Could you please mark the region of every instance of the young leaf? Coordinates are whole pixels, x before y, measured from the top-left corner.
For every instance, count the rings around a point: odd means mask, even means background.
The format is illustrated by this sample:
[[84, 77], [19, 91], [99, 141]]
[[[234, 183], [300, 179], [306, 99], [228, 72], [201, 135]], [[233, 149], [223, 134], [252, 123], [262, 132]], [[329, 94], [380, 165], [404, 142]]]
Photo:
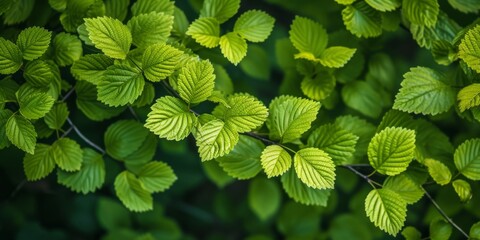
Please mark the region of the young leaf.
[[232, 150], [239, 140], [239, 136], [233, 127], [226, 123], [220, 120], [213, 120], [201, 126], [198, 130], [196, 139], [196, 143], [198, 147], [198, 151], [203, 162], [211, 159], [223, 156], [227, 154]]
[[296, 16], [291, 25], [289, 33], [290, 40], [295, 48], [301, 53], [310, 53], [315, 57], [319, 57], [325, 49], [328, 43], [328, 36], [326, 31], [323, 26], [307, 18]]
[[366, 3], [370, 5], [373, 8], [379, 11], [385, 12], [388, 11], [392, 11], [399, 7], [401, 4], [401, 0], [366, 0]]
[[191, 23], [186, 32], [186, 34], [192, 37], [196, 42], [205, 47], [209, 48], [213, 48], [219, 45], [220, 41], [220, 24], [217, 19], [209, 17], [203, 17], [205, 18], [200, 18]]
[[94, 44], [96, 48], [100, 49], [104, 53], [108, 56], [113, 58], [120, 59], [125, 59], [130, 49], [130, 46], [132, 42], [132, 35], [128, 27], [124, 25], [119, 20], [108, 17], [98, 17], [91, 19], [85, 19], [86, 28], [89, 33], [89, 37]]
[[388, 177], [383, 184], [383, 188], [391, 190], [395, 192], [400, 195], [407, 204], [412, 204], [420, 200], [423, 196], [424, 192], [421, 186], [414, 181], [406, 174], [398, 174], [400, 175], [392, 176]]
[[22, 65], [23, 61], [22, 53], [20, 49], [14, 43], [10, 41], [0, 37], [0, 74], [12, 74], [19, 70]]
[[240, 6], [240, 0], [206, 0], [203, 2], [203, 6], [200, 12], [200, 16], [203, 17], [213, 17], [217, 19], [219, 23], [222, 23], [226, 21], [232, 17], [236, 14]]
[[197, 122], [196, 116], [191, 112], [186, 104], [180, 99], [170, 96], [167, 96], [157, 99], [156, 103], [151, 107], [151, 111], [148, 115], [148, 117], [144, 126], [161, 138], [165, 138], [168, 140], [174, 140], [178, 141], [187, 137]]
[[262, 11], [256, 10], [249, 10], [241, 15], [236, 21], [234, 27], [234, 31], [238, 34], [243, 38], [251, 42], [261, 42], [265, 41], [270, 34], [272, 30], [274, 25], [275, 19], [266, 13]]
[[333, 46], [335, 47], [330, 47], [324, 50], [320, 56], [318, 60], [321, 64], [327, 67], [334, 68], [340, 68], [344, 66], [353, 56], [357, 49], [353, 49], [339, 46]]
[[468, 202], [472, 197], [472, 190], [470, 185], [467, 181], [460, 179], [458, 179], [452, 182], [452, 186], [453, 186], [455, 191], [459, 197], [462, 202]]
[[55, 130], [60, 130], [63, 125], [68, 117], [69, 113], [66, 103], [56, 103], [52, 108], [45, 116], [44, 120], [48, 127]]
[[131, 32], [132, 36], [132, 40], [133, 44], [140, 48], [145, 48], [153, 44], [166, 42], [169, 36], [172, 29], [173, 23], [173, 16], [160, 13], [152, 12], [148, 14], [142, 14], [133, 17], [128, 21], [127, 25]]
[[136, 68], [131, 67], [126, 65], [112, 65], [104, 72], [102, 81], [100, 81], [97, 87], [98, 91], [98, 99], [104, 103], [110, 106], [120, 106], [132, 103], [139, 97], [143, 90], [145, 82], [141, 71]]
[[368, 158], [370, 163], [379, 173], [391, 176], [393, 176], [405, 171], [411, 161], [413, 160], [415, 147], [415, 131], [396, 127], [387, 127], [373, 137], [368, 147]]
[[171, 187], [171, 186], [177, 179], [177, 178], [170, 166], [165, 163], [156, 161], [153, 161], [146, 164], [142, 167], [138, 173], [138, 180], [142, 183], [144, 188], [151, 193], [162, 192]]
[[458, 92], [457, 99], [459, 101], [458, 105], [461, 112], [465, 112], [464, 111], [474, 107], [480, 106], [480, 85], [479, 83], [475, 83], [465, 87]]
[[50, 146], [45, 144], [40, 144], [40, 143], [35, 146], [35, 150], [31, 153], [27, 153], [24, 158], [23, 164], [26, 177], [29, 181], [33, 181], [41, 179], [48, 175], [54, 170], [55, 166], [54, 158], [52, 156], [50, 152]]
[[53, 40], [53, 49], [54, 59], [56, 63], [60, 66], [67, 66], [72, 64], [76, 61], [81, 57], [83, 53], [82, 44], [81, 40], [75, 36], [67, 33], [58, 33]]
[[75, 172], [67, 172], [62, 170], [58, 170], [57, 175], [58, 183], [63, 185], [76, 192], [86, 194], [94, 191], [101, 188], [105, 180], [105, 164], [102, 155], [93, 150], [89, 148], [85, 148], [83, 151], [83, 158], [80, 170]]
[[211, 95], [214, 88], [214, 82], [215, 78], [213, 65], [207, 60], [203, 60], [199, 61], [193, 61], [187, 64], [181, 68], [177, 81], [178, 87], [178, 91], [181, 98], [190, 104], [195, 104], [200, 103], [206, 100]]
[[403, 0], [402, 5], [402, 12], [405, 17], [412, 23], [428, 27], [432, 27], [435, 26], [439, 12], [439, 5], [437, 0], [426, 0], [422, 1], [412, 0]]
[[25, 60], [33, 60], [42, 56], [47, 50], [50, 44], [51, 38], [51, 32], [43, 28], [39, 27], [31, 27], [23, 30], [18, 36], [16, 43], [18, 47], [22, 53]]
[[135, 212], [142, 212], [150, 210], [153, 208], [153, 200], [151, 194], [143, 187], [141, 182], [131, 173], [127, 171], [124, 171], [117, 175], [114, 183], [115, 191], [117, 196], [128, 209]]
[[109, 126], [106, 131], [104, 136], [104, 140], [107, 154], [114, 158], [118, 160], [122, 160], [136, 151], [142, 144], [147, 137], [149, 131], [143, 127], [141, 123], [131, 120], [120, 120]]
[[79, 80], [83, 80], [91, 83], [97, 85], [101, 82], [102, 77], [108, 67], [114, 64], [114, 60], [105, 55], [101, 54], [91, 54], [82, 56], [79, 60], [75, 61], [70, 69], [72, 74], [75, 78]]
[[335, 165], [331, 158], [328, 154], [321, 150], [316, 148], [305, 148], [295, 153], [294, 159], [294, 163], [295, 171], [302, 182], [306, 184], [307, 186], [318, 189], [330, 189], [334, 187], [335, 175]]
[[142, 60], [142, 64], [145, 76], [147, 79], [153, 82], [157, 82], [165, 79], [171, 75], [175, 70], [181, 59], [183, 52], [169, 45], [162, 43], [152, 45], [145, 50]]
[[410, 68], [410, 71], [403, 75], [404, 79], [401, 84], [401, 88], [399, 92], [396, 96], [393, 108], [399, 110], [411, 113], [417, 113], [436, 115], [443, 112], [448, 111], [455, 102], [455, 91], [449, 86], [442, 82], [443, 75], [431, 69], [423, 67]]
[[447, 166], [446, 166], [441, 162], [437, 160], [436, 160], [428, 158], [424, 159], [424, 161], [425, 166], [427, 166], [429, 174], [433, 179], [434, 181], [440, 185], [445, 185], [449, 183], [450, 183], [452, 176], [450, 171]]
[[224, 35], [220, 38], [220, 46], [222, 54], [232, 63], [236, 65], [246, 56], [247, 52], [247, 44], [245, 40], [235, 32], [231, 32]]
[[248, 202], [250, 207], [260, 220], [265, 221], [269, 218], [273, 216], [280, 207], [281, 199], [281, 193], [279, 188], [276, 182], [270, 180], [259, 178], [257, 178], [250, 182], [248, 196]]
[[6, 131], [6, 135], [12, 144], [16, 146], [27, 153], [34, 154], [37, 134], [34, 127], [32, 123], [20, 114], [13, 114], [8, 120], [5, 125]]
[[479, 55], [480, 51], [480, 46], [479, 42], [480, 38], [480, 26], [476, 26], [476, 27], [469, 30], [465, 35], [460, 44], [458, 48], [459, 50], [458, 55], [459, 53], [459, 58], [463, 60], [467, 65], [478, 73], [480, 73], [480, 59]]
[[56, 163], [62, 170], [69, 172], [76, 171], [80, 170], [82, 162], [83, 156], [83, 151], [80, 146], [77, 142], [71, 139], [67, 138], [60, 138], [52, 144], [51, 148], [51, 152]]
[[20, 113], [28, 119], [37, 119], [42, 118], [45, 114], [49, 112], [53, 105], [56, 100], [47, 92], [23, 93], [21, 88], [16, 94], [18, 103], [20, 107]]
[[439, 220], [433, 221], [432, 221], [429, 228], [430, 232], [430, 239], [433, 240], [449, 240], [452, 233], [452, 225], [442, 219]]
[[133, 4], [131, 9], [132, 11], [133, 16], [137, 16], [141, 14], [147, 14], [153, 12], [159, 13], [163, 13], [167, 15], [173, 15], [174, 9], [174, 2], [169, 0], [138, 0]]
[[396, 236], [403, 226], [406, 218], [407, 205], [400, 195], [388, 189], [375, 189], [370, 191], [365, 200], [365, 208], [366, 214], [373, 223], [378, 227], [392, 236]]
[[336, 84], [336, 80], [334, 75], [325, 71], [317, 73], [315, 77], [313, 78], [309, 76], [305, 76], [301, 83], [301, 89], [304, 94], [311, 99], [319, 101], [328, 98], [335, 88]]
[[262, 167], [269, 178], [281, 175], [290, 169], [292, 164], [292, 159], [289, 153], [280, 146], [276, 145], [270, 145], [265, 148], [262, 153], [261, 158]]
[[281, 176], [281, 180], [283, 188], [289, 197], [293, 199], [297, 202], [303, 204], [308, 205], [327, 206], [327, 202], [330, 195], [331, 189], [317, 189], [309, 187], [300, 180], [294, 170], [291, 169]]
[[41, 88], [43, 88], [51, 83], [54, 78], [54, 74], [51, 69], [50, 65], [46, 62], [41, 60], [35, 60], [30, 62], [25, 66], [25, 68], [23, 74], [25, 80], [33, 86]]
[[454, 162], [456, 167], [459, 171], [461, 173], [466, 177], [472, 180], [480, 180], [480, 139], [470, 139], [461, 144], [455, 151], [454, 156]]
[[366, 38], [379, 36], [382, 32], [381, 17], [380, 13], [376, 11], [365, 2], [357, 2], [353, 4], [346, 7], [342, 12], [342, 17], [345, 25], [348, 30], [353, 34], [358, 37], [364, 37]]

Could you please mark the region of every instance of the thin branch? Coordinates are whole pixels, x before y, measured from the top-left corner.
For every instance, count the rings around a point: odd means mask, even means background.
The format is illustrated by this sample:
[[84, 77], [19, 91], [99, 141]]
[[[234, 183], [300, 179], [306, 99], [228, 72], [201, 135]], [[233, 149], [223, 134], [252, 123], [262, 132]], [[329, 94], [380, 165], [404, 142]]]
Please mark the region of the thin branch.
[[70, 127], [69, 129], [62, 134], [61, 138], [63, 138], [67, 136], [73, 129], [73, 127]]
[[75, 86], [73, 86], [65, 95], [62, 99], [61, 101], [63, 101], [67, 100], [74, 91], [75, 90]]
[[84, 135], [83, 134], [74, 124], [69, 117], [67, 120], [70, 125], [80, 138], [84, 141], [89, 145], [96, 149], [103, 154], [107, 153], [106, 152], [106, 151], [94, 143], [90, 140]]
[[469, 235], [467, 234], [450, 218], [448, 216], [442, 209], [428, 192], [422, 187], [422, 189], [427, 197], [432, 203], [440, 214], [455, 228], [463, 235], [467, 238], [469, 238]]
[[369, 164], [346, 164], [342, 166], [358, 167], [367, 167], [371, 168], [373, 167]]
[[366, 181], [371, 185], [376, 185], [380, 187], [383, 187], [383, 185], [369, 178], [370, 177], [360, 172], [353, 167], [349, 165], [340, 165], [340, 166], [345, 168], [351, 171], [357, 175], [359, 176]]
[[163, 86], [167, 91], [170, 94], [174, 96], [179, 98], [181, 96], [165, 81], [161, 81]]
[[140, 122], [140, 119], [136, 113], [132, 106], [128, 106], [128, 108], [130, 112], [136, 120]]

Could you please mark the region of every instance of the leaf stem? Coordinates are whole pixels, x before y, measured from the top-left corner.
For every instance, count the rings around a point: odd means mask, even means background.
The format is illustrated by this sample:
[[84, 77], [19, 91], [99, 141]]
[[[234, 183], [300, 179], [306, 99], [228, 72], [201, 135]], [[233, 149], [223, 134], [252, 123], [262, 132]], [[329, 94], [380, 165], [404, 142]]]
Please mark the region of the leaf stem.
[[69, 117], [67, 120], [71, 127], [83, 141], [97, 150], [103, 154], [107, 153], [106, 152], [106, 151], [94, 143], [90, 140], [84, 135], [83, 134], [74, 124]]
[[342, 167], [346, 168], [354, 173], [359, 176], [370, 184], [374, 188], [375, 188], [374, 185], [376, 185], [380, 187], [383, 187], [383, 185], [371, 179], [370, 178], [370, 177], [362, 173], [357, 170], [352, 166], [348, 165], [339, 165]]

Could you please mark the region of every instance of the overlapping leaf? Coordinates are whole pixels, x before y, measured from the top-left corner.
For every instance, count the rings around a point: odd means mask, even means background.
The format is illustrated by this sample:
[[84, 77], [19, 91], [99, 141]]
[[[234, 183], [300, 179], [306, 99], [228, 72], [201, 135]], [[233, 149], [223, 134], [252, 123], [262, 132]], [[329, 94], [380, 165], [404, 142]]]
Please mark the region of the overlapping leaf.
[[203, 2], [203, 6], [200, 12], [200, 16], [203, 17], [213, 17], [217, 19], [220, 23], [222, 23], [226, 21], [236, 14], [240, 6], [240, 0], [206, 0]]
[[283, 188], [289, 197], [294, 199], [295, 201], [306, 205], [310, 205], [327, 206], [327, 202], [329, 198], [331, 190], [329, 189], [317, 189], [309, 187], [300, 180], [294, 170], [291, 169], [281, 176], [281, 180]]
[[53, 143], [50, 150], [54, 160], [57, 165], [63, 170], [69, 172], [76, 171], [80, 170], [83, 159], [83, 151], [80, 146], [77, 142], [71, 139], [67, 138], [60, 138]]
[[437, 0], [426, 0], [422, 1], [412, 0], [403, 0], [402, 5], [402, 12], [405, 17], [411, 22], [415, 24], [423, 25], [429, 27], [433, 27], [436, 23], [439, 12], [439, 5]]
[[107, 153], [112, 157], [118, 160], [124, 160], [128, 156], [135, 152], [142, 144], [147, 137], [148, 133], [147, 129], [144, 128], [141, 123], [131, 120], [120, 120], [109, 126], [106, 131], [104, 136], [104, 140]]
[[404, 201], [408, 204], [412, 204], [416, 202], [422, 198], [424, 192], [421, 186], [414, 181], [406, 174], [399, 174], [399, 175], [388, 177], [383, 184], [383, 188], [391, 190], [395, 192], [402, 197]]
[[169, 0], [138, 0], [133, 4], [131, 9], [132, 11], [133, 16], [137, 16], [141, 14], [147, 14], [152, 12], [163, 13], [169, 15], [173, 15], [174, 11], [174, 2]]
[[43, 55], [49, 47], [51, 39], [51, 32], [43, 28], [37, 27], [31, 27], [23, 30], [19, 35], [17, 39], [16, 43], [23, 55], [23, 58], [27, 60], [33, 60]]
[[473, 180], [480, 180], [480, 139], [470, 139], [461, 144], [455, 151], [454, 156], [454, 162], [456, 167], [459, 171], [461, 173], [466, 177]]
[[203, 46], [208, 48], [212, 48], [218, 46], [220, 42], [220, 24], [217, 19], [210, 17], [203, 17], [205, 18], [200, 18], [194, 21], [189, 27], [186, 34], [191, 36], [198, 43]]
[[40, 143], [35, 146], [35, 150], [30, 153], [27, 153], [24, 158], [23, 163], [25, 174], [28, 180], [33, 181], [41, 179], [48, 175], [54, 170], [55, 166], [55, 162], [53, 157], [50, 152], [50, 146], [45, 144], [40, 144]]
[[125, 65], [112, 65], [104, 72], [102, 81], [97, 85], [98, 93], [98, 99], [104, 103], [110, 106], [120, 106], [132, 103], [139, 97], [142, 92], [144, 87], [145, 81], [143, 77], [142, 72], [135, 68]]
[[100, 17], [92, 19], [85, 19], [86, 28], [89, 33], [90, 40], [94, 43], [95, 47], [99, 49], [108, 56], [114, 58], [121, 59], [125, 59], [128, 52], [129, 52], [132, 41], [132, 35], [128, 27], [124, 25], [121, 21], [108, 17]]
[[156, 161], [152, 161], [144, 165], [140, 170], [138, 174], [138, 180], [143, 184], [144, 188], [148, 190], [151, 193], [162, 192], [169, 188], [175, 182], [177, 178], [170, 166], [165, 163]]
[[145, 50], [142, 60], [142, 64], [145, 76], [149, 80], [153, 82], [157, 82], [165, 79], [172, 74], [177, 66], [181, 59], [183, 52], [167, 44], [160, 43], [152, 45]]
[[476, 26], [468, 31], [465, 35], [460, 44], [458, 50], [459, 58], [463, 60], [467, 65], [478, 73], [480, 73], [480, 42], [479, 44], [480, 38], [480, 26]]
[[196, 104], [205, 101], [211, 95], [214, 88], [215, 81], [214, 69], [212, 64], [207, 60], [202, 60], [200, 61], [194, 61], [187, 64], [181, 69], [178, 78], [178, 90], [180, 97], [188, 103], [192, 104]]
[[261, 156], [261, 160], [262, 166], [265, 172], [269, 178], [281, 175], [290, 169], [292, 165], [292, 159], [289, 153], [284, 149], [280, 146], [276, 145], [270, 145], [264, 149]]
[[234, 147], [232, 151], [225, 155], [216, 159], [221, 167], [228, 175], [237, 179], [249, 179], [254, 177], [262, 170], [260, 156], [265, 146], [262, 142], [258, 140], [244, 135], [240, 135], [238, 142]]
[[262, 11], [256, 10], [249, 10], [241, 15], [236, 21], [234, 27], [234, 32], [238, 33], [242, 37], [247, 40], [253, 42], [261, 42], [265, 41], [270, 34], [273, 28], [275, 20], [274, 18]]
[[294, 163], [295, 171], [300, 179], [308, 186], [313, 188], [320, 189], [330, 189], [334, 187], [335, 177], [335, 165], [331, 158], [328, 154], [321, 150], [316, 148], [304, 148], [297, 152], [294, 157]]
[[307, 18], [296, 16], [290, 27], [289, 36], [290, 34], [290, 40], [295, 48], [301, 53], [309, 53], [315, 57], [319, 57], [325, 49], [328, 43], [328, 36], [326, 30], [319, 24]]
[[151, 12], [147, 14], [141, 14], [130, 19], [127, 24], [131, 32], [132, 36], [132, 41], [134, 45], [141, 48], [145, 48], [153, 44], [160, 43], [164, 43], [170, 35], [172, 29], [173, 23], [173, 16], [155, 12]]
[[452, 186], [453, 186], [455, 191], [459, 197], [462, 202], [468, 202], [472, 197], [472, 190], [470, 185], [467, 181], [460, 179], [458, 179], [452, 182]]
[[232, 63], [236, 65], [246, 56], [247, 52], [247, 44], [245, 40], [239, 35], [235, 32], [231, 32], [226, 34], [221, 37], [219, 42], [222, 54]]
[[364, 37], [366, 38], [371, 37], [375, 37], [379, 36], [382, 32], [381, 17], [380, 13], [371, 7], [365, 2], [360, 1], [348, 6], [342, 11], [342, 15], [343, 21], [347, 29], [353, 34], [358, 37]]
[[0, 74], [12, 74], [19, 70], [22, 64], [23, 60], [22, 53], [20, 49], [14, 43], [10, 41], [0, 37]]
[[465, 87], [458, 92], [457, 98], [460, 111], [462, 112], [468, 109], [475, 107], [480, 106], [480, 84], [476, 83], [475, 83]]
[[234, 146], [236, 145], [239, 140], [239, 136], [237, 131], [233, 127], [226, 123], [220, 120], [212, 120], [201, 126], [198, 130], [196, 139], [196, 143], [198, 147], [198, 151], [203, 162], [211, 159], [223, 156], [233, 150]]
[[114, 64], [114, 60], [105, 55], [101, 54], [90, 54], [82, 56], [79, 60], [74, 62], [71, 68], [72, 75], [77, 79], [87, 81], [93, 84], [97, 85], [101, 82], [102, 76], [106, 70], [110, 66]]
[[400, 195], [388, 189], [375, 189], [370, 192], [367, 196], [365, 200], [365, 210], [367, 215], [372, 222], [378, 227], [392, 236], [396, 236], [398, 232], [402, 229], [406, 218], [406, 212], [407, 210], [405, 202]]
[[116, 178], [114, 184], [116, 194], [125, 206], [130, 210], [136, 212], [142, 212], [150, 210], [153, 208], [153, 200], [151, 194], [143, 186], [141, 182], [135, 176], [135, 175], [127, 171], [122, 171]]

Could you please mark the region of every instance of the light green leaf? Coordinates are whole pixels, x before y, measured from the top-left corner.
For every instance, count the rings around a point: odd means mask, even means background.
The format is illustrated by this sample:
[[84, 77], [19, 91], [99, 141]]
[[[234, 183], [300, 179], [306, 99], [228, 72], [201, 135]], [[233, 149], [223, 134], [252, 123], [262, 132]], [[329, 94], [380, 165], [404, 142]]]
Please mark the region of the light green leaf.
[[279, 176], [283, 174], [291, 168], [292, 164], [292, 159], [289, 153], [279, 145], [270, 145], [265, 148], [262, 153], [261, 158], [262, 167], [269, 178]]
[[132, 12], [133, 16], [137, 16], [141, 14], [147, 14], [152, 12], [163, 13], [167, 15], [173, 15], [174, 9], [174, 3], [173, 1], [165, 0], [137, 0], [132, 6]]
[[22, 57], [22, 53], [20, 49], [14, 43], [10, 41], [0, 37], [0, 74], [12, 74], [19, 70], [22, 65], [23, 61]]
[[178, 91], [181, 98], [190, 104], [195, 104], [200, 103], [207, 100], [210, 95], [211, 95], [214, 88], [214, 82], [215, 78], [213, 65], [211, 64], [209, 60], [203, 60], [199, 61], [193, 61], [187, 64], [181, 68], [177, 81], [178, 83]]
[[83, 156], [83, 151], [80, 146], [77, 142], [71, 139], [67, 138], [60, 138], [53, 143], [51, 147], [51, 152], [55, 162], [63, 170], [69, 172], [76, 171], [80, 170], [82, 162]]
[[474, 13], [478, 13], [478, 10], [480, 10], [480, 2], [479, 2], [475, 0], [448, 0], [449, 4], [454, 8], [462, 12], [467, 13], [473, 12]]
[[153, 200], [151, 194], [144, 188], [142, 183], [131, 173], [127, 171], [124, 171], [117, 175], [114, 183], [115, 191], [117, 196], [128, 209], [135, 212], [144, 212], [153, 209]]
[[436, 115], [443, 112], [448, 111], [455, 102], [456, 93], [451, 87], [442, 82], [443, 75], [431, 69], [423, 67], [410, 68], [410, 71], [404, 74], [404, 79], [401, 84], [401, 88], [399, 92], [396, 96], [393, 108], [399, 110], [411, 113], [417, 113]]
[[289, 33], [290, 40], [295, 48], [301, 53], [309, 53], [315, 57], [319, 57], [325, 49], [328, 43], [328, 36], [326, 31], [323, 26], [307, 18], [296, 16], [291, 25]]
[[145, 76], [149, 80], [153, 82], [157, 82], [165, 79], [171, 75], [175, 70], [181, 59], [183, 52], [169, 45], [162, 43], [152, 45], [145, 50], [142, 60], [142, 64]]
[[54, 74], [51, 69], [50, 65], [46, 62], [41, 60], [35, 60], [30, 62], [26, 65], [24, 70], [23, 75], [27, 82], [36, 87], [43, 88], [49, 85], [54, 79]]
[[178, 141], [187, 137], [190, 133], [197, 122], [196, 116], [191, 112], [186, 104], [180, 99], [170, 96], [166, 96], [161, 98], [157, 99], [156, 103], [151, 107], [151, 111], [148, 115], [148, 117], [144, 126], [161, 138], [165, 138], [168, 140], [174, 140]]
[[114, 18], [118, 19], [122, 22], [124, 20], [128, 12], [128, 7], [131, 1], [127, 0], [106, 0], [104, 1], [105, 7], [105, 15]]
[[120, 120], [109, 126], [105, 132], [104, 139], [106, 151], [109, 155], [115, 159], [119, 160], [123, 160], [130, 155], [140, 148], [142, 144], [147, 137], [149, 131], [143, 127], [141, 123], [133, 120]]
[[366, 214], [373, 223], [382, 230], [395, 237], [402, 228], [406, 218], [407, 205], [400, 195], [391, 190], [385, 189], [375, 189], [370, 191], [365, 200], [365, 208]]
[[475, 139], [471, 139], [464, 142], [455, 150], [454, 157], [454, 162], [456, 167], [459, 171], [461, 173], [466, 177], [472, 180], [480, 180], [480, 139], [476, 138]]
[[278, 210], [280, 206], [281, 202], [281, 192], [276, 182], [269, 180], [261, 178], [257, 178], [250, 182], [248, 193], [248, 202], [250, 207], [260, 220], [265, 221], [274, 215]]
[[335, 88], [336, 84], [336, 80], [334, 75], [325, 71], [323, 71], [316, 74], [314, 78], [307, 76], [304, 77], [301, 83], [301, 89], [303, 93], [311, 99], [316, 100], [323, 100], [329, 97]]
[[86, 28], [89, 33], [89, 37], [94, 44], [96, 48], [100, 49], [104, 53], [108, 56], [114, 58], [121, 59], [125, 59], [130, 49], [130, 46], [132, 42], [132, 35], [128, 27], [124, 25], [121, 21], [108, 17], [98, 17], [91, 19], [85, 19]]
[[452, 225], [442, 219], [440, 220], [432, 221], [430, 224], [430, 229], [429, 227], [430, 233], [430, 239], [433, 240], [449, 240], [452, 233]]
[[336, 2], [343, 5], [349, 5], [355, 2], [357, 0], [335, 0], [335, 2]]
[[266, 40], [270, 34], [272, 30], [274, 25], [275, 19], [266, 13], [262, 11], [256, 10], [249, 10], [242, 14], [236, 21], [233, 30], [246, 40], [253, 42], [262, 42]]
[[405, 17], [412, 23], [428, 27], [432, 27], [435, 26], [439, 12], [439, 5], [437, 0], [425, 0], [421, 1], [415, 0], [403, 0], [402, 5], [402, 12]]
[[383, 101], [381, 96], [376, 88], [370, 84], [364, 81], [353, 81], [343, 87], [341, 92], [342, 98], [346, 105], [351, 108], [360, 112], [363, 114], [372, 118], [377, 118], [381, 114]]
[[61, 128], [65, 122], [68, 117], [69, 113], [66, 103], [56, 103], [52, 108], [45, 116], [44, 120], [48, 127], [55, 130], [61, 129]]
[[141, 48], [145, 48], [153, 44], [166, 42], [169, 36], [172, 29], [173, 23], [173, 16], [155, 12], [152, 12], [148, 14], [142, 14], [133, 17], [128, 21], [127, 25], [131, 32], [132, 36], [132, 41], [136, 46]]
[[142, 167], [138, 173], [138, 179], [143, 185], [145, 189], [151, 193], [162, 192], [171, 187], [171, 186], [177, 179], [177, 178], [170, 166], [165, 163], [156, 161], [153, 161], [146, 164]]
[[11, 143], [27, 153], [33, 154], [35, 149], [36, 141], [37, 134], [33, 125], [28, 119], [19, 114], [13, 114], [7, 121], [5, 126], [6, 130], [6, 134]]
[[293, 199], [297, 202], [302, 204], [309, 205], [327, 206], [327, 202], [330, 195], [331, 189], [317, 189], [309, 187], [300, 180], [294, 170], [291, 169], [281, 176], [281, 180], [283, 188], [289, 197]]
[[114, 64], [114, 60], [105, 55], [101, 54], [91, 54], [82, 56], [79, 60], [75, 61], [70, 69], [72, 74], [75, 78], [79, 80], [83, 80], [91, 83], [97, 85], [101, 82], [102, 77], [106, 70], [110, 66]]
[[316, 118], [316, 116], [320, 108], [320, 103], [306, 99], [289, 96], [281, 96], [274, 99], [270, 104], [270, 113], [267, 119], [266, 124], [270, 131], [270, 138], [274, 140], [280, 140], [284, 143], [293, 141], [301, 137], [301, 135], [309, 129], [312, 123]]
[[410, 226], [408, 226], [404, 228], [401, 233], [405, 240], [420, 240], [421, 238], [421, 232], [416, 229], [417, 228]]
[[141, 71], [136, 68], [125, 65], [112, 65], [104, 72], [102, 81], [97, 85], [98, 93], [98, 99], [104, 103], [110, 106], [118, 106], [125, 105], [129, 103], [133, 103], [141, 94], [143, 90], [145, 82]]
[[414, 181], [406, 174], [398, 174], [400, 175], [392, 176], [388, 177], [383, 184], [383, 188], [391, 190], [395, 192], [400, 195], [407, 204], [412, 204], [420, 200], [423, 196], [424, 192], [421, 186]]
[[340, 68], [344, 66], [353, 56], [356, 51], [356, 49], [349, 48], [338, 46], [333, 46], [335, 47], [330, 47], [324, 50], [320, 56], [318, 60], [321, 64], [327, 67], [334, 68]]
[[397, 127], [387, 127], [373, 137], [368, 147], [368, 158], [370, 163], [379, 173], [391, 176], [393, 176], [405, 171], [411, 161], [413, 160], [415, 147], [415, 131]]
[[388, 11], [392, 11], [399, 7], [401, 4], [401, 0], [366, 0], [366, 3], [370, 5], [373, 8], [379, 11], [385, 12]]
[[105, 164], [102, 155], [93, 150], [89, 148], [85, 148], [83, 151], [83, 159], [80, 170], [75, 172], [69, 172], [58, 170], [57, 175], [58, 183], [59, 183], [78, 193], [86, 194], [91, 192], [95, 192], [96, 190], [101, 188], [105, 180]]
[[445, 185], [449, 183], [450, 183], [452, 176], [450, 171], [448, 167], [446, 166], [441, 162], [437, 160], [429, 158], [425, 158], [423, 162], [428, 169], [428, 171], [433, 180], [440, 185]]
[[331, 158], [328, 154], [321, 150], [316, 148], [305, 148], [295, 153], [294, 159], [294, 163], [295, 171], [302, 182], [306, 184], [307, 186], [318, 189], [333, 189], [335, 180], [335, 165]]
[[53, 40], [53, 47], [54, 59], [57, 64], [62, 67], [67, 66], [72, 64], [76, 61], [81, 57], [83, 53], [82, 44], [81, 40], [77, 38], [78, 37], [64, 32], [57, 34]]
[[191, 23], [187, 30], [186, 34], [192, 37], [196, 42], [205, 47], [209, 48], [213, 48], [219, 45], [220, 41], [220, 24], [217, 19], [209, 17], [203, 17], [205, 18], [200, 18]]
[[353, 34], [358, 37], [366, 37], [364, 38], [375, 37], [381, 35], [382, 31], [381, 18], [381, 14], [377, 11], [371, 7], [365, 2], [357, 2], [348, 6], [342, 11], [342, 15], [343, 21], [347, 29]]
[[480, 42], [479, 44], [480, 38], [480, 26], [476, 26], [468, 31], [465, 35], [460, 44], [458, 48], [459, 49], [458, 54], [459, 54], [459, 58], [463, 60], [467, 65], [478, 73], [480, 73]]
[[23, 54], [23, 58], [27, 60], [33, 60], [43, 55], [49, 47], [51, 38], [51, 32], [43, 28], [39, 27], [31, 27], [23, 30], [19, 35], [17, 39], [16, 43], [18, 47]]
[[235, 146], [239, 140], [239, 136], [233, 127], [226, 123], [220, 120], [213, 120], [201, 126], [198, 130], [196, 138], [196, 143], [198, 147], [198, 151], [202, 160], [205, 161], [220, 157], [225, 155], [232, 151]]
[[247, 44], [245, 40], [235, 32], [231, 32], [224, 35], [220, 38], [220, 48], [222, 53], [229, 61], [235, 65], [236, 65], [246, 56], [247, 52]]
[[458, 179], [452, 182], [452, 186], [453, 186], [455, 191], [459, 197], [462, 202], [468, 202], [472, 197], [472, 190], [470, 185], [467, 181], [460, 179]]
[[50, 152], [50, 146], [45, 144], [40, 144], [40, 143], [35, 146], [35, 150], [30, 153], [27, 153], [24, 158], [23, 163], [25, 174], [29, 181], [33, 181], [41, 179], [48, 175], [54, 170], [55, 166], [54, 158], [52, 156]]
[[356, 144], [359, 137], [343, 129], [335, 124], [327, 124], [321, 126], [312, 132], [308, 138], [307, 146], [317, 148], [326, 152], [332, 159], [336, 165], [344, 164], [350, 162], [353, 156], [355, 149]]
[[119, 115], [126, 108], [122, 107], [110, 107], [104, 104], [97, 100], [97, 88], [92, 84], [88, 82], [84, 81], [78, 81], [75, 86], [76, 96], [77, 94], [76, 103], [77, 107], [90, 119], [94, 121], [100, 121]]
[[462, 112], [471, 108], [475, 107], [480, 106], [480, 85], [479, 83], [475, 83], [465, 87], [458, 92], [457, 99], [459, 101], [458, 105], [461, 112]]
[[220, 23], [222, 23], [226, 21], [236, 14], [240, 6], [240, 0], [206, 0], [203, 2], [203, 6], [200, 12], [200, 16], [203, 17], [212, 17], [216, 18], [219, 22]]
[[234, 147], [232, 151], [225, 155], [216, 159], [219, 163], [223, 170], [230, 176], [240, 180], [249, 179], [255, 177], [261, 170], [260, 156], [265, 146], [262, 142], [258, 140], [244, 135], [240, 135], [238, 142]]
[[26, 88], [21, 88], [16, 94], [19, 106], [20, 106], [20, 113], [28, 119], [38, 119], [43, 117], [46, 113], [50, 111], [55, 101], [47, 92], [35, 92], [31, 93], [30, 91], [21, 91]]

